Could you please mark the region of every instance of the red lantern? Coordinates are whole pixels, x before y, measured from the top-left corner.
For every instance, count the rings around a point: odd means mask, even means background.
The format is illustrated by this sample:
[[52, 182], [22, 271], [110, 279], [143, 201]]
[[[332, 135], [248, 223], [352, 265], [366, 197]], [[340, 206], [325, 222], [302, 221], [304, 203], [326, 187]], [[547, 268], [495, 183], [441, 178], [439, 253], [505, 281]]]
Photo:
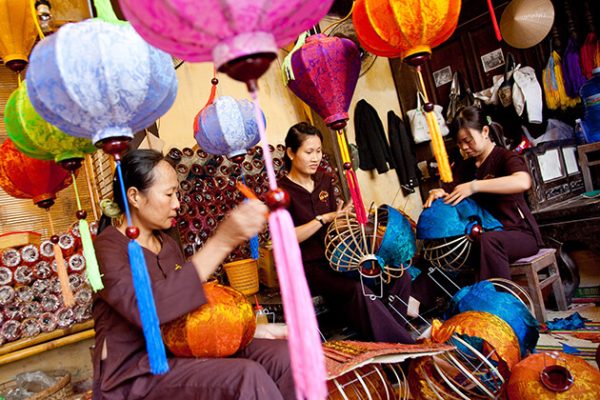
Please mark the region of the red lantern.
[[48, 208], [53, 204], [56, 197], [56, 193], [70, 185], [72, 181], [70, 173], [52, 161], [45, 161], [27, 157], [16, 148], [9, 138], [0, 147], [0, 184], [7, 193], [18, 198], [31, 198], [35, 204], [42, 208]]

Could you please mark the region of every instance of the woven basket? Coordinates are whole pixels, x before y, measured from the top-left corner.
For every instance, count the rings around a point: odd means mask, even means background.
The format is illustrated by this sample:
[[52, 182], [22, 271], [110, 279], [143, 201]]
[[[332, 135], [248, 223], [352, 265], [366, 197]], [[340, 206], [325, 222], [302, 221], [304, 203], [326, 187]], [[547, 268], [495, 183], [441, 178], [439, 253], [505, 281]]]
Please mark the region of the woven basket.
[[258, 270], [257, 261], [253, 259], [245, 259], [224, 264], [223, 266], [226, 272], [230, 285], [235, 289], [247, 296], [252, 295], [258, 292], [259, 288]]
[[[48, 375], [57, 379], [57, 382], [52, 386], [27, 398], [27, 400], [65, 400], [69, 398], [73, 395], [73, 388], [71, 384], [71, 374], [65, 371], [45, 371]], [[0, 394], [3, 394], [16, 387], [16, 380], [13, 380], [0, 384]]]

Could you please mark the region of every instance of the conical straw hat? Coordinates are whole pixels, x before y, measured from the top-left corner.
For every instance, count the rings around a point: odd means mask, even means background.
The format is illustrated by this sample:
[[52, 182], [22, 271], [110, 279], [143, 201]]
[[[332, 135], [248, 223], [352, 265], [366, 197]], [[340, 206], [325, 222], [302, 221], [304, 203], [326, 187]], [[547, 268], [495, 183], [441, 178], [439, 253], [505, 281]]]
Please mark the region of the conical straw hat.
[[522, 49], [533, 47], [542, 41], [548, 34], [553, 24], [555, 13], [551, 0], [512, 0], [503, 12], [500, 23], [500, 29], [504, 40], [513, 47]]

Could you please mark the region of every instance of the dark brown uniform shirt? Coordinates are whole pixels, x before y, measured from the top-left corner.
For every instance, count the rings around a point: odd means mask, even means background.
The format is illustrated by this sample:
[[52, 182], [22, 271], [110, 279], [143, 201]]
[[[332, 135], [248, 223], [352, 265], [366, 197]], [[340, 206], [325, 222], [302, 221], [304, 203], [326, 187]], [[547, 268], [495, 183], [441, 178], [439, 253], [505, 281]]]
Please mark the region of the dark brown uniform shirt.
[[[94, 241], [95, 249], [101, 272], [104, 288], [94, 296], [93, 307], [93, 315], [95, 323], [96, 343], [94, 355], [94, 379], [96, 386], [102, 393], [94, 393], [96, 398], [109, 398], [122, 399], [127, 397], [128, 385], [134, 378], [150, 373], [148, 358], [137, 305], [127, 251], [129, 239], [114, 227], [108, 226]], [[161, 250], [158, 255], [143, 247], [143, 250], [149, 273], [157, 312], [161, 324], [171, 321], [184, 314], [196, 309], [206, 302], [200, 279], [193, 265], [185, 262], [183, 255], [176, 242], [169, 236], [161, 232], [159, 236], [162, 242]], [[105, 360], [101, 360], [103, 346], [106, 346], [107, 356]]]
[[[287, 191], [291, 198], [289, 209], [291, 215], [295, 226], [300, 226], [309, 222], [317, 216], [336, 210], [337, 206], [333, 188], [332, 178], [320, 172], [318, 172], [312, 176], [315, 183], [314, 189], [311, 193], [301, 186], [293, 182], [286, 176], [279, 180], [278, 184], [282, 188]], [[324, 242], [326, 231], [326, 227], [322, 227], [319, 231], [301, 243], [300, 247], [304, 264], [307, 265], [325, 260], [325, 251]]]

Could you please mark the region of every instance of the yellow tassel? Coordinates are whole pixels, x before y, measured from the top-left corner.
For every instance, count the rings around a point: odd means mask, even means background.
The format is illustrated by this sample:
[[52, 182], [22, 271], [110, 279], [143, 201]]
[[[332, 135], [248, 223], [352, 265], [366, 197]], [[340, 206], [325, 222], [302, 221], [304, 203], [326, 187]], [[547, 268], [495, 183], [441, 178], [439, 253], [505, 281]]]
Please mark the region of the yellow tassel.
[[555, 61], [554, 66], [554, 70], [560, 101], [560, 107], [562, 111], [568, 108], [573, 107], [580, 102], [580, 97], [572, 98], [567, 95], [565, 88], [561, 64], [561, 59], [559, 55], [556, 51], [553, 51], [552, 55]]

